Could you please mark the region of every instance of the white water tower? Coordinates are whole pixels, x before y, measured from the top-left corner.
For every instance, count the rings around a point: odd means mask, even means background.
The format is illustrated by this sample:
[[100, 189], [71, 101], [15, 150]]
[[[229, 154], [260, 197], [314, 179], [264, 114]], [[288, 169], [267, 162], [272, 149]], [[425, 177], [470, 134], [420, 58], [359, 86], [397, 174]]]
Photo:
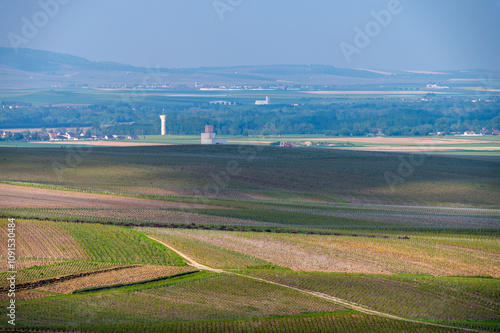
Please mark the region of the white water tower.
[[161, 121], [161, 134], [162, 136], [166, 135], [166, 115], [160, 115]]

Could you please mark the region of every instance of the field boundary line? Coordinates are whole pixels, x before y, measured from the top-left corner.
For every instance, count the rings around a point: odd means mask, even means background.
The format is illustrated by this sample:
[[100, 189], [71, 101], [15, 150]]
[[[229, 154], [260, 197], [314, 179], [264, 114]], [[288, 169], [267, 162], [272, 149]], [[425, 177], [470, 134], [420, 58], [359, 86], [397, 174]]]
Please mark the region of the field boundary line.
[[470, 332], [486, 332], [478, 330], [440, 324], [416, 320], [406, 318], [393, 315], [364, 307], [339, 298], [322, 293], [298, 288], [268, 280], [225, 270], [212, 268], [202, 264], [198, 263], [190, 257], [171, 246], [151, 236], [145, 235], [149, 238], [165, 246], [176, 253], [187, 261], [187, 264], [195, 268], [202, 269], [217, 273], [231, 274], [270, 284], [279, 286], [324, 299], [336, 303], [365, 314], [378, 316], [384, 318], [403, 321], [412, 323], [428, 325], [445, 328], [457, 329]]
[[179, 277], [183, 277], [188, 275], [192, 275], [201, 272], [197, 270], [185, 272], [167, 276], [146, 280], [139, 281], [135, 282], [118, 284], [98, 286], [99, 287], [94, 287], [79, 289], [72, 291], [71, 294], [82, 294], [116, 289], [123, 288], [131, 287], [141, 285], [157, 282], [174, 279]]
[[[134, 264], [135, 265], [119, 266], [98, 270], [78, 273], [60, 276], [53, 277], [40, 280], [30, 281], [26, 282], [16, 285], [16, 290], [29, 290], [34, 289], [48, 285], [56, 283], [63, 282], [80, 278], [105, 273], [122, 270], [138, 267], [142, 266]], [[0, 292], [3, 292], [9, 290], [9, 286], [5, 287], [0, 287]]]

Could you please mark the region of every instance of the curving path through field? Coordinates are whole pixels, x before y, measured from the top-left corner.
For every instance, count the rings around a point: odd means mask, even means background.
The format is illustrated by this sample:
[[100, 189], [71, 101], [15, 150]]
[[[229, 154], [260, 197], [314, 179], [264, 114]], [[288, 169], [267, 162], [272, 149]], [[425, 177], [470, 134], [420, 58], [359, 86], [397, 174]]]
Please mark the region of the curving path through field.
[[322, 293], [298, 288], [286, 285], [268, 280], [224, 270], [212, 268], [197, 262], [185, 254], [165, 243], [151, 236], [145, 235], [149, 238], [165, 246], [176, 253], [184, 259], [186, 260], [187, 264], [195, 268], [209, 271], [217, 273], [222, 273], [231, 274], [263, 282], [298, 291], [302, 293], [325, 299], [363, 313], [390, 319], [399, 320], [412, 323], [429, 325], [438, 327], [455, 329], [472, 332], [484, 332], [477, 330], [464, 328], [414, 320], [370, 309], [354, 303]]

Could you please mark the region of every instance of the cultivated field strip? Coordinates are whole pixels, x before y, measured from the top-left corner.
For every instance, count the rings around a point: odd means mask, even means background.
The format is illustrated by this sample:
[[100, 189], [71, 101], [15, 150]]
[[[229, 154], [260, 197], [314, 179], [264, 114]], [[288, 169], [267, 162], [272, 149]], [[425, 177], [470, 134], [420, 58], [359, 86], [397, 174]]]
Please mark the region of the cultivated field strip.
[[214, 216], [164, 209], [152, 209], [131, 208], [127, 209], [59, 209], [55, 210], [49, 209], [40, 210], [40, 213], [65, 218], [79, 219], [87, 221], [102, 221], [138, 223], [150, 222], [153, 223], [168, 223], [189, 224], [193, 223], [207, 225], [250, 225], [270, 226], [277, 224], [220, 216]]
[[99, 287], [121, 284], [126, 284], [148, 280], [193, 271], [192, 267], [162, 266], [158, 266], [147, 265], [138, 267], [122, 269], [124, 270], [106, 272], [52, 284], [38, 288], [38, 290], [67, 294], [80, 289]]
[[394, 205], [374, 204], [346, 204], [340, 203], [335, 205], [336, 208], [340, 208], [369, 211], [370, 210], [384, 211], [390, 213], [394, 211], [399, 212], [404, 212], [420, 214], [452, 214], [472, 216], [481, 216], [485, 215], [500, 216], [500, 209], [465, 207], [455, 206], [451, 203], [442, 203], [438, 206], [407, 205]]
[[[174, 266], [184, 266], [182, 260], [174, 253], [150, 240], [142, 234], [126, 228], [96, 224], [85, 224], [16, 219], [16, 269], [20, 271], [18, 278], [23, 279], [33, 279], [68, 274], [73, 271], [80, 272], [94, 266], [101, 267], [108, 265], [144, 264]], [[7, 247], [3, 247], [1, 258], [3, 258], [0, 272], [9, 270], [6, 259]], [[1, 219], [2, 229], [6, 230], [7, 224], [7, 219]], [[1, 232], [0, 237], [7, 243], [7, 232]], [[7, 282], [3, 280], [0, 285]]]
[[174, 253], [152, 242], [143, 235], [134, 231], [120, 227], [95, 224], [88, 224], [59, 222], [58, 225], [72, 235], [86, 251], [92, 260], [108, 262], [139, 264], [165, 265], [169, 266], [174, 265], [183, 265], [182, 260]]
[[311, 214], [359, 220], [366, 220], [374, 222], [378, 222], [380, 226], [391, 226], [418, 228], [470, 228], [474, 229], [481, 228], [500, 228], [500, 215], [494, 214], [473, 214], [475, 215], [458, 214], [450, 212], [414, 212], [377, 210], [359, 209], [347, 209], [317, 210], [297, 209], [286, 211], [301, 212]]
[[409, 318], [445, 321], [500, 321], [500, 300], [496, 291], [500, 286], [500, 281], [496, 279], [488, 279], [460, 277], [437, 277], [418, 275], [398, 275], [386, 276], [380, 275], [325, 273], [298, 272], [286, 270], [247, 270], [246, 274], [293, 287], [317, 292], [346, 300], [354, 304], [361, 304], [365, 307]]
[[212, 333], [235, 333], [250, 332], [254, 333], [285, 332], [308, 333], [314, 332], [325, 333], [335, 332], [342, 333], [362, 333], [366, 332], [385, 333], [399, 333], [403, 332], [422, 333], [459, 333], [464, 331], [457, 328], [447, 328], [407, 322], [347, 311], [340, 311], [332, 313], [260, 318], [254, 318], [250, 320], [229, 320], [186, 322], [164, 322], [160, 324], [144, 323], [137, 323], [128, 325], [120, 324], [112, 324], [96, 326], [86, 326], [79, 329], [83, 332], [92, 332], [97, 331], [127, 333], [154, 333], [158, 332], [187, 333], [203, 332]]
[[[33, 258], [46, 258], [54, 260], [59, 259], [68, 259], [81, 260], [90, 259], [85, 251], [75, 239], [64, 229], [52, 222], [23, 220], [16, 220], [16, 255], [20, 257]], [[0, 228], [6, 231], [8, 220], [4, 218], [0, 218]], [[7, 245], [7, 231], [0, 233], [0, 241]], [[6, 257], [7, 252], [7, 247], [0, 248], [0, 256]]]
[[[384, 176], [385, 172], [398, 173], [398, 167], [401, 163], [400, 158], [409, 158], [403, 154], [354, 152], [323, 149], [288, 150], [264, 146], [254, 161], [247, 161], [239, 154], [237, 146], [229, 146], [215, 150], [211, 147], [175, 146], [171, 147], [113, 148], [95, 148], [78, 167], [66, 169], [62, 178], [53, 170], [52, 163], [57, 162], [64, 165], [68, 151], [59, 149], [28, 149], [20, 151], [3, 147], [4, 164], [2, 180], [41, 183], [54, 185], [104, 189], [109, 185], [119, 190], [129, 187], [152, 187], [158, 189], [178, 188], [203, 190], [203, 185], [214, 182], [210, 177], [211, 172], [217, 173], [230, 160], [236, 156], [242, 167], [242, 173], [234, 178], [223, 189], [238, 192], [248, 189], [282, 191], [285, 197], [288, 192], [310, 192], [342, 198], [349, 201], [351, 197], [361, 203], [379, 202], [393, 204], [415, 203], [430, 205], [448, 203], [475, 206], [499, 205], [496, 174], [498, 167], [496, 162], [437, 156], [427, 156], [425, 162], [412, 177], [408, 178], [405, 183], [391, 191]], [[224, 192], [206, 194], [202, 191], [199, 196], [214, 197]], [[46, 159], [49, 154], [50, 162]]]
[[[98, 196], [109, 195], [102, 197], [118, 200], [115, 206], [103, 207], [93, 204], [93, 208], [110, 209], [124, 209], [131, 205], [142, 208], [162, 209], [155, 201], [163, 202], [163, 206], [182, 209], [197, 208], [204, 208], [198, 204], [213, 200], [221, 200], [225, 202], [243, 203], [253, 205], [276, 205], [291, 206], [298, 205], [308, 207], [312, 209], [326, 209], [331, 208], [361, 211], [369, 211], [404, 212], [420, 214], [455, 214], [467, 216], [500, 216], [500, 205], [469, 205], [456, 202], [449, 202], [416, 200], [406, 201], [400, 198], [373, 196], [347, 196], [339, 194], [324, 194], [304, 192], [278, 191], [274, 190], [220, 189], [216, 195], [206, 195], [203, 188], [191, 187], [167, 187], [158, 185], [151, 187], [141, 187], [138, 191], [136, 186], [124, 186], [120, 184], [97, 184], [45, 181], [30, 182], [11, 180], [0, 180], [0, 186], [14, 193], [24, 193], [26, 191], [21, 187], [28, 187], [33, 191], [50, 191], [63, 196], [65, 192], [69, 192], [69, 196], [83, 196], [79, 207], [87, 207], [84, 203], [88, 196], [89, 192]], [[78, 208], [79, 204], [71, 204], [68, 208]], [[47, 200], [45, 206], [55, 208]], [[37, 204], [36, 208], [44, 208], [44, 204]], [[154, 199], [142, 201], [136, 198], [143, 198]], [[36, 207], [32, 205], [23, 208]], [[9, 205], [10, 209], [16, 205]], [[30, 200], [29, 196], [25, 199]]]
[[[82, 261], [70, 261], [68, 262], [63, 262], [55, 263], [47, 262], [42, 266], [36, 266], [24, 269], [18, 270], [16, 276], [16, 283], [20, 284], [23, 283], [64, 276], [80, 273], [85, 273], [122, 266], [115, 263], [108, 262]], [[0, 273], [0, 287], [4, 287], [9, 284], [5, 277], [10, 276], [5, 272]]]
[[[223, 232], [200, 230], [146, 229], [150, 234], [172, 236], [185, 238], [202, 242], [271, 262], [273, 264], [299, 271], [335, 272], [385, 274], [400, 273], [441, 275], [489, 276], [500, 277], [500, 258], [497, 251], [466, 247], [461, 244], [454, 244], [455, 239], [448, 240], [432, 239], [419, 240], [409, 239], [394, 239], [293, 234], [252, 233], [238, 232]], [[498, 246], [496, 242], [492, 245]]]
[[[219, 225], [232, 226], [246, 226], [292, 227], [301, 221], [292, 220], [292, 215], [301, 215], [301, 219], [307, 218], [308, 215], [314, 217], [309, 227], [324, 228], [347, 228], [356, 225], [375, 228], [412, 229], [446, 228], [451, 229], [461, 228], [488, 229], [498, 229], [500, 225], [500, 217], [492, 215], [468, 215], [448, 213], [438, 213], [420, 214], [413, 212], [386, 211], [353, 209], [333, 209], [329, 210], [289, 209], [276, 207], [273, 213], [266, 217], [267, 222], [257, 220], [263, 217], [254, 210], [249, 210], [249, 214], [241, 215], [240, 211], [230, 210], [208, 210], [189, 212], [164, 209], [143, 209], [139, 208], [117, 209], [2, 209], [3, 214], [10, 214], [15, 216], [40, 217], [59, 220], [75, 220], [99, 223], [105, 223], [141, 225], [145, 223], [178, 224], [190, 224], [215, 226]], [[273, 224], [273, 215], [275, 215]]]
[[358, 210], [339, 210], [275, 209], [264, 218], [271, 222], [256, 221], [264, 216], [258, 211], [249, 209], [243, 214], [243, 210], [207, 210], [191, 212], [178, 211], [174, 210], [129, 208], [131, 209], [38, 209], [33, 210], [25, 209], [1, 209], [2, 214], [17, 216], [38, 217], [56, 220], [66, 220], [123, 225], [140, 225], [149, 224], [153, 226], [168, 225], [189, 225], [194, 224], [198, 226], [237, 226], [282, 227], [295, 228], [301, 221], [309, 219], [309, 228], [327, 229], [332, 230], [348, 229], [357, 226], [370, 229], [375, 233], [385, 230], [399, 230], [409, 232], [413, 230], [448, 229], [464, 228], [482, 230], [487, 234], [489, 230], [495, 230], [499, 228], [500, 218], [489, 215], [479, 216], [474, 216], [447, 214], [424, 214]]
[[[120, 270], [132, 267], [133, 266], [120, 266], [114, 267], [94, 271], [77, 273], [71, 272], [72, 273], [60, 276], [59, 275], [51, 278], [45, 278], [23, 283], [16, 284], [16, 288], [18, 291], [34, 289], [55, 283], [71, 280], [82, 277], [92, 275], [99, 274], [107, 272]], [[8, 286], [0, 288], [0, 291], [6, 291], [10, 288]]]
[[[48, 258], [36, 258], [20, 257], [16, 257], [16, 263], [15, 267], [17, 270], [21, 270], [35, 266], [43, 266], [50, 265], [67, 262], [68, 260], [62, 259], [64, 260], [55, 260]], [[8, 260], [7, 257], [0, 257], [0, 272], [5, 272], [9, 270]]]
[[[109, 324], [120, 324], [120, 325], [169, 323], [193, 321], [205, 321], [209, 323], [219, 320], [235, 320], [296, 315], [315, 313], [329, 313], [337, 311], [346, 311], [345, 307], [314, 296], [305, 294], [286, 288], [234, 275], [202, 272], [182, 278], [168, 282], [156, 283], [134, 287], [85, 294], [61, 295], [53, 299], [46, 298], [23, 303], [19, 310], [20, 326], [28, 328], [42, 327], [53, 328], [65, 324], [83, 331], [86, 325], [99, 325], [98, 330], [95, 326], [93, 330], [102, 331], [102, 326]], [[87, 319], [93, 314], [91, 322]], [[95, 312], [96, 307], [101, 310]], [[66, 325], [66, 331], [70, 329]]]
[[277, 266], [268, 261], [260, 259], [235, 251], [209, 244], [205, 242], [174, 235], [162, 233], [156, 233], [154, 229], [145, 228], [141, 228], [137, 230], [144, 232], [149, 236], [153, 236], [153, 238], [161, 240], [164, 244], [168, 244], [174, 248], [177, 249], [191, 258], [195, 258], [199, 262], [215, 268], [234, 269], [264, 267], [277, 267]]

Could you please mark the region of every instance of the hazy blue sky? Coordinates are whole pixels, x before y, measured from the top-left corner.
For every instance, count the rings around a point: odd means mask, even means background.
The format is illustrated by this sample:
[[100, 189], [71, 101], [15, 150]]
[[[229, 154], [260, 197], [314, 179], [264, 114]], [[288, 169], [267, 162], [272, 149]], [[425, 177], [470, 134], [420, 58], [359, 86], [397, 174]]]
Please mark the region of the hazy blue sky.
[[[399, 7], [394, 5], [394, 0], [218, 0], [220, 11], [226, 9], [221, 18], [215, 8], [212, 0], [40, 0], [43, 4], [55, 1], [65, 2], [52, 17], [39, 12], [43, 9], [38, 0], [0, 0], [0, 46], [10, 46], [9, 36], [21, 46], [71, 54], [94, 60], [106, 60], [142, 66], [183, 67], [281, 64], [327, 64], [342, 67], [384, 69], [438, 70], [482, 68], [487, 69], [500, 69], [500, 0], [402, 0]], [[373, 11], [387, 10], [390, 5], [397, 9], [386, 26], [374, 24]], [[372, 29], [369, 45], [361, 37], [355, 45], [355, 27], [364, 30], [367, 26]], [[23, 26], [34, 23], [40, 26], [36, 32]], [[340, 47], [341, 43], [348, 52], [350, 56], [346, 57]]]

